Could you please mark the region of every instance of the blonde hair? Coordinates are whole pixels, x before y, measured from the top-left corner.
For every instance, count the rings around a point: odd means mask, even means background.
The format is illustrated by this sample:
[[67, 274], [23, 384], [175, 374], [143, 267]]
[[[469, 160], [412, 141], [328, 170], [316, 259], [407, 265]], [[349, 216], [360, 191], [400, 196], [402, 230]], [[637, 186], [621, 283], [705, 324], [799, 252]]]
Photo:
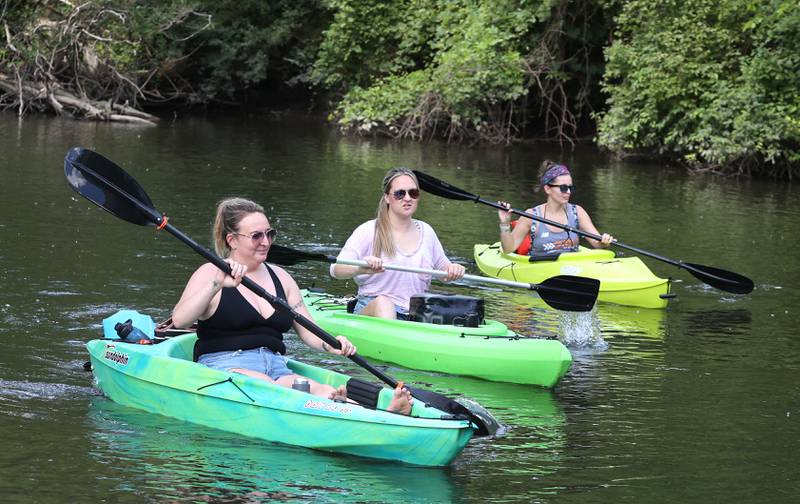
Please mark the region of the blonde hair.
[[234, 197], [221, 200], [217, 206], [217, 210], [212, 232], [215, 251], [221, 257], [226, 258], [230, 256], [231, 250], [226, 238], [229, 233], [234, 233], [238, 232], [240, 221], [252, 213], [265, 213], [262, 206], [248, 199]]
[[392, 182], [397, 178], [404, 175], [408, 176], [413, 179], [415, 186], [419, 188], [419, 183], [416, 176], [411, 169], [400, 167], [390, 169], [383, 178], [382, 187], [382, 193], [378, 203], [373, 244], [373, 256], [380, 257], [384, 252], [389, 257], [394, 257], [396, 249], [391, 229], [388, 210], [389, 206], [383, 196], [388, 195]]

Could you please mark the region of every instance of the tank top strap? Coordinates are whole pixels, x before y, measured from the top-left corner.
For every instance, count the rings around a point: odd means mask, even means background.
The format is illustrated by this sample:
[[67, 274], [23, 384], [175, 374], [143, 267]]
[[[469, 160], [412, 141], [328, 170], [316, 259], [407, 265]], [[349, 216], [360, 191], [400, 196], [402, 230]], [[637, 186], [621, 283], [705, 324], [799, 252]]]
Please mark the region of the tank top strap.
[[275, 287], [276, 297], [281, 299], [286, 300], [285, 292], [281, 283], [277, 275], [271, 267], [266, 263], [264, 263], [271, 278]]
[[578, 228], [580, 227], [578, 213], [576, 204], [569, 203], [568, 206], [570, 214], [569, 217], [574, 222], [573, 226], [574, 228]]

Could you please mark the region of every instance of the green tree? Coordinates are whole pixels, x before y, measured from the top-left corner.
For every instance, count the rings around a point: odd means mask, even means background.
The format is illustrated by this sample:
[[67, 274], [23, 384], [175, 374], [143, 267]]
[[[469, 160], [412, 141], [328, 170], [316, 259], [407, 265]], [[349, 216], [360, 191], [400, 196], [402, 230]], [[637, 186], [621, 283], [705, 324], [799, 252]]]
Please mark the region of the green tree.
[[608, 29], [589, 29], [591, 18], [603, 23], [606, 4], [593, 2], [494, 0], [398, 0], [376, 3], [365, 0], [335, 0], [328, 3], [333, 12], [333, 22], [326, 31], [310, 78], [316, 85], [339, 92], [332, 116], [343, 128], [362, 132], [376, 129], [393, 135], [419, 138], [440, 134], [450, 139], [508, 142], [526, 128], [563, 140], [572, 141], [587, 110], [600, 67], [591, 64], [592, 58], [601, 59], [593, 47], [599, 47]]
[[791, 176], [800, 170], [800, 54], [800, 11], [795, 2], [784, 0], [688, 0], [680, 3], [670, 0], [634, 0], [626, 3], [618, 19], [615, 41], [607, 50], [605, 89], [608, 95], [607, 110], [598, 115], [598, 143], [616, 153], [645, 152], [680, 160], [693, 167], [739, 173], [761, 171], [777, 176]]

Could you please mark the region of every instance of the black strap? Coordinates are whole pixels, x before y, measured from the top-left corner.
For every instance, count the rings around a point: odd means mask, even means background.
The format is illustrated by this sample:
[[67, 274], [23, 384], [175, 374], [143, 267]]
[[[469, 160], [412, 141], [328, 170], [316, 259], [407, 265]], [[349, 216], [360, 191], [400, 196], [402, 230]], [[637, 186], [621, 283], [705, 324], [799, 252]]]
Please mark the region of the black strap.
[[277, 276], [274, 272], [272, 268], [266, 263], [264, 263], [268, 272], [270, 275], [275, 287], [276, 295], [279, 299], [287, 300], [285, 292], [280, 281]]
[[354, 400], [362, 406], [373, 409], [377, 408], [379, 394], [383, 388], [382, 386], [368, 382], [355, 378], [350, 378], [346, 385], [348, 399]]

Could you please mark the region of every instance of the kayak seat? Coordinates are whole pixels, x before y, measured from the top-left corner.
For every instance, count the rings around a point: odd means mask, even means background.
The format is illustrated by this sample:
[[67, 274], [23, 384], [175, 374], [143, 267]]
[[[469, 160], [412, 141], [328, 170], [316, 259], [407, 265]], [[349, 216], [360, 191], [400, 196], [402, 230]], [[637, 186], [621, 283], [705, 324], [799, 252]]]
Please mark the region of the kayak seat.
[[347, 390], [347, 397], [355, 401], [365, 407], [374, 409], [377, 408], [378, 400], [381, 390], [383, 390], [382, 386], [368, 382], [355, 378], [350, 378], [347, 382], [346, 386]]
[[549, 254], [551, 255], [541, 256], [530, 256], [528, 260], [528, 261], [532, 263], [536, 262], [540, 262], [555, 261], [559, 259], [560, 254]]
[[[531, 246], [531, 240], [530, 233], [528, 233], [520, 244], [515, 251], [516, 254], [523, 255], [529, 255]], [[516, 220], [511, 222], [512, 229], [514, 229], [519, 221], [520, 220]]]
[[196, 334], [191, 334], [182, 335], [168, 338], [160, 343], [153, 345], [152, 352], [153, 355], [162, 355], [178, 359], [192, 361], [193, 350], [196, 339]]

